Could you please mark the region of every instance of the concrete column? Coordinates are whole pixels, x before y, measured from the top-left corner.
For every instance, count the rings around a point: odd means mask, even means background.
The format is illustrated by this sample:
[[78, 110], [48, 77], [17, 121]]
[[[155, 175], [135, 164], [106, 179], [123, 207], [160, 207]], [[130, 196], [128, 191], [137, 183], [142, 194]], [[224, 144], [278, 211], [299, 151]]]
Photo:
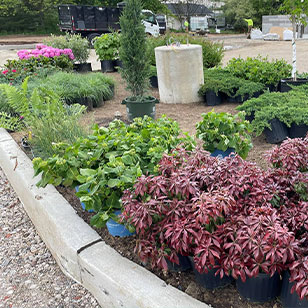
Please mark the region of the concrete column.
[[198, 96], [198, 91], [200, 87], [204, 82], [202, 48], [200, 45], [189, 45], [171, 46], [164, 46], [155, 48], [155, 52], [157, 71], [159, 89], [160, 101], [164, 103], [173, 103], [184, 104], [202, 101], [203, 99]]

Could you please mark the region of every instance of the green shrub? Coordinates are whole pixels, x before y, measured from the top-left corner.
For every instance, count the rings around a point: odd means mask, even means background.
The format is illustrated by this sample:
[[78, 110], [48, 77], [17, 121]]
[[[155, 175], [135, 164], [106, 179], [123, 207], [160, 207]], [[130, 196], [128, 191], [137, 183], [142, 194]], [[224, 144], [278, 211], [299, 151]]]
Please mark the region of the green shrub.
[[147, 39], [147, 43], [150, 55], [150, 60], [152, 65], [156, 65], [155, 57], [155, 53], [154, 48], [161, 46], [165, 46], [169, 42], [170, 38], [172, 42], [178, 41], [182, 44], [187, 44], [187, 39], [190, 44], [197, 44], [202, 46], [203, 64], [204, 68], [211, 68], [220, 65], [223, 57], [223, 45], [219, 43], [215, 43], [205, 39], [201, 37], [196, 37], [184, 35], [167, 34], [162, 36], [156, 37], [150, 37]]
[[33, 91], [32, 90], [36, 88], [41, 88], [48, 89], [58, 95], [62, 101], [71, 104], [75, 102], [81, 98], [87, 98], [91, 100], [95, 106], [104, 100], [112, 99], [113, 93], [114, 82], [112, 78], [100, 73], [79, 74], [62, 72], [59, 72], [54, 74], [43, 79], [36, 79], [29, 82], [29, 90]]
[[99, 37], [94, 38], [94, 48], [99, 60], [101, 61], [106, 60], [115, 60], [119, 58], [120, 36], [120, 34], [116, 32], [115, 32], [103, 34]]
[[290, 127], [292, 123], [301, 124], [308, 124], [308, 97], [307, 86], [300, 86], [291, 91], [282, 93], [278, 92], [270, 93], [266, 93], [257, 98], [252, 99], [245, 102], [240, 106], [237, 107], [237, 110], [244, 111], [249, 115], [254, 114], [255, 118], [252, 122], [252, 129], [257, 136], [261, 134], [266, 127], [271, 129], [270, 122], [271, 120], [276, 118]]
[[235, 97], [240, 96], [246, 99], [251, 98], [255, 93], [264, 91], [264, 86], [260, 83], [254, 82], [233, 76], [231, 73], [224, 69], [218, 68], [211, 69], [205, 70], [204, 75], [204, 85], [201, 86], [198, 92], [200, 96], [204, 96], [208, 90], [214, 91], [217, 96], [218, 92], [223, 93], [230, 97]]
[[31, 132], [29, 141], [31, 142], [35, 154], [41, 157], [46, 158], [52, 156], [56, 151], [52, 144], [62, 142], [72, 143], [78, 138], [86, 134], [79, 124], [79, 119], [81, 115], [85, 110], [85, 106], [75, 105], [69, 106], [65, 105], [60, 101], [59, 97], [52, 92], [45, 89], [41, 89], [40, 94], [37, 89], [34, 89], [31, 95], [28, 93], [27, 78], [23, 83], [20, 89], [7, 85], [0, 85], [0, 89], [4, 91], [8, 99], [8, 102], [15, 112], [21, 116], [26, 127]]
[[197, 137], [201, 139], [204, 143], [203, 146], [205, 150], [212, 152], [217, 149], [225, 151], [229, 148], [234, 148], [236, 152], [243, 158], [247, 157], [249, 151], [252, 147], [251, 138], [250, 136], [251, 130], [249, 122], [244, 119], [245, 112], [240, 112], [234, 116], [225, 112], [220, 113], [210, 112], [206, 114], [202, 114], [203, 120], [197, 124]]
[[249, 57], [245, 60], [241, 58], [235, 58], [231, 59], [226, 67], [227, 70], [235, 76], [248, 80], [261, 83], [267, 86], [277, 86], [281, 79], [290, 77], [291, 75], [292, 66], [288, 64], [285, 60], [275, 60], [271, 62], [266, 58], [259, 57], [253, 58]]
[[53, 35], [44, 41], [45, 44], [52, 47], [62, 49], [71, 49], [75, 57], [74, 62], [85, 63], [86, 63], [89, 57], [90, 51], [89, 47], [89, 43], [87, 39], [78, 34], [72, 34], [66, 33], [66, 35], [64, 36], [55, 36]]
[[134, 119], [133, 123], [127, 126], [122, 122], [117, 120], [111, 122], [108, 128], [95, 126], [92, 134], [86, 138], [80, 139], [71, 146], [64, 144], [58, 144], [58, 154], [46, 160], [37, 159], [33, 161], [36, 174], [42, 173], [42, 178], [37, 185], [43, 187], [50, 183], [57, 185], [62, 184], [68, 186], [80, 185], [78, 195], [81, 201], [85, 203], [87, 209], [94, 209], [96, 213], [91, 223], [99, 227], [103, 226], [112, 215], [113, 210], [120, 207], [119, 200], [124, 190], [132, 187], [135, 181], [141, 174], [154, 173], [157, 165], [164, 153], [168, 153], [180, 144], [191, 150], [194, 145], [193, 139], [185, 134], [184, 137], [180, 137], [181, 133], [178, 125], [175, 121], [163, 117], [155, 121], [146, 116], [142, 119], [140, 118]]

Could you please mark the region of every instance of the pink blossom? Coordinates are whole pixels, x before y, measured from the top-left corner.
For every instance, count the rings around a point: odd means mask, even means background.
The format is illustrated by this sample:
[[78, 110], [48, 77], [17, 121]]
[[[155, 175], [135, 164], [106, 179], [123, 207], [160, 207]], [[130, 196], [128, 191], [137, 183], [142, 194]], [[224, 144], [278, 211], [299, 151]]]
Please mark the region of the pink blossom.
[[8, 70], [4, 70], [3, 72], [2, 70], [2, 74], [6, 75], [8, 72]]
[[15, 73], [18, 71], [15, 69], [13, 69], [12, 72]]

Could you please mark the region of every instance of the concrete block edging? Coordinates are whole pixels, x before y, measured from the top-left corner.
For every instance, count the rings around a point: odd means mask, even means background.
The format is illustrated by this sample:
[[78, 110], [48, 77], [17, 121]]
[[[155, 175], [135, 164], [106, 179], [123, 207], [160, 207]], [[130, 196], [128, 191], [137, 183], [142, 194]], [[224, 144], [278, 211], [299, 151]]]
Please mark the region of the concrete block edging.
[[31, 161], [4, 129], [0, 127], [0, 165], [17, 194], [34, 225], [63, 272], [68, 276], [81, 284], [90, 291], [103, 308], [119, 307], [136, 308], [185, 308], [189, 307], [200, 308], [209, 308], [211, 307], [195, 299], [168, 284], [144, 268], [125, 258], [104, 242], [97, 233], [80, 218], [71, 206], [57, 191], [51, 184], [44, 188], [35, 187], [39, 177], [33, 178], [34, 173]]

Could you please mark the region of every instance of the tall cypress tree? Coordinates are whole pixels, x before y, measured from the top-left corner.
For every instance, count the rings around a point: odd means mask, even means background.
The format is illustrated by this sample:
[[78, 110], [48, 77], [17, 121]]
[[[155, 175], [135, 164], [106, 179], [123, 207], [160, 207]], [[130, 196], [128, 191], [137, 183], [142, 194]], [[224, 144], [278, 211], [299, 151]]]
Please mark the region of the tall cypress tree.
[[150, 64], [148, 55], [144, 25], [142, 23], [142, 4], [141, 0], [128, 0], [120, 18], [121, 33], [120, 42], [120, 59], [122, 60], [123, 66], [121, 73], [123, 78], [127, 84], [127, 89], [131, 92], [134, 97], [140, 97], [145, 95], [149, 87]]

